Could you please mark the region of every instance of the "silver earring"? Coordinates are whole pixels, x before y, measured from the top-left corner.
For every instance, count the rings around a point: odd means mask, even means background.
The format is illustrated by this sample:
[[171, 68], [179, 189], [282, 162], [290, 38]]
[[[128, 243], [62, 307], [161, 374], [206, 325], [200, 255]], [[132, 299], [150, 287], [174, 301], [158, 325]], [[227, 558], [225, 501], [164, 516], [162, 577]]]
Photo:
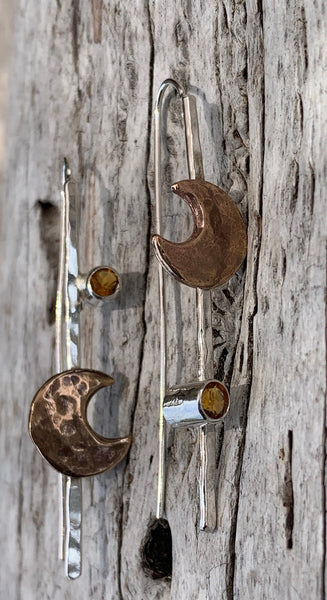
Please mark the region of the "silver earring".
[[[153, 236], [154, 250], [159, 263], [160, 323], [160, 392], [158, 485], [156, 518], [161, 519], [165, 514], [165, 420], [174, 427], [189, 426], [199, 426], [200, 452], [200, 530], [211, 532], [216, 528], [215, 457], [216, 437], [214, 425], [224, 418], [229, 408], [229, 394], [224, 384], [213, 377], [213, 353], [211, 319], [211, 302], [209, 290], [228, 281], [240, 266], [246, 255], [247, 242], [244, 222], [233, 200], [220, 188], [204, 180], [197, 114], [195, 98], [187, 94], [175, 80], [167, 79], [160, 86], [155, 105], [155, 190], [157, 234]], [[190, 206], [194, 220], [194, 231], [188, 240], [176, 244], [161, 237], [161, 201], [160, 197], [161, 177], [160, 159], [161, 143], [161, 112], [164, 94], [169, 87], [173, 87], [182, 100], [189, 174], [189, 179], [175, 184], [170, 188]], [[167, 389], [166, 376], [166, 320], [165, 279], [163, 270], [185, 285], [196, 288], [198, 356], [198, 381]]]
[[106, 266], [96, 267], [86, 275], [80, 274], [79, 267], [77, 243], [78, 239], [78, 213], [76, 197], [73, 191], [75, 185], [66, 158], [63, 167], [63, 176], [59, 275], [56, 304], [56, 359], [57, 373], [42, 385], [32, 401], [29, 419], [29, 431], [33, 441], [46, 461], [59, 472], [60, 512], [60, 533], [59, 552], [60, 558], [64, 559], [66, 575], [71, 579], [77, 578], [81, 573], [82, 477], [96, 475], [114, 467], [127, 455], [131, 442], [131, 436], [114, 439], [105, 439], [92, 430], [86, 418], [87, 405], [92, 396], [101, 388], [112, 385], [114, 381], [110, 376], [98, 371], [80, 368], [80, 313], [86, 301], [97, 306], [98, 302], [109, 300], [119, 292], [119, 276], [113, 268]]

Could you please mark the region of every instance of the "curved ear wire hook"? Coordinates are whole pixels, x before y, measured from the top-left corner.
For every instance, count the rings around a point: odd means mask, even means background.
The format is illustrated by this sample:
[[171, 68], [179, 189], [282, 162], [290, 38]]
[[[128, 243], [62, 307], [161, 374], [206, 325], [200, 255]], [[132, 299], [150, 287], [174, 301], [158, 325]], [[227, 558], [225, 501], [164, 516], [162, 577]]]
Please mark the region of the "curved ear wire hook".
[[58, 374], [50, 378], [40, 389], [34, 397], [31, 407], [29, 421], [29, 432], [38, 449], [48, 463], [59, 471], [60, 519], [59, 536], [59, 557], [65, 560], [66, 575], [71, 579], [77, 578], [81, 573], [81, 548], [82, 500], [81, 477], [97, 474], [114, 467], [126, 456], [131, 443], [131, 436], [114, 439], [106, 439], [94, 432], [88, 423], [86, 413], [88, 404], [91, 398], [99, 389], [111, 385], [114, 381], [110, 376], [95, 370], [79, 368], [80, 356], [79, 348], [80, 334], [79, 316], [85, 301], [95, 304], [112, 298], [119, 290], [119, 276], [111, 267], [103, 266], [94, 268], [86, 275], [80, 274], [78, 260], [78, 214], [75, 192], [75, 183], [66, 159], [63, 166], [63, 187], [61, 195], [61, 225], [59, 271], [56, 305], [56, 365]]
[[[229, 408], [229, 395], [225, 386], [213, 378], [213, 353], [210, 292], [205, 291], [228, 280], [242, 263], [246, 253], [246, 236], [244, 223], [234, 203], [223, 190], [204, 181], [202, 158], [195, 97], [187, 95], [183, 89], [175, 80], [167, 79], [160, 86], [155, 105], [155, 194], [157, 235], [153, 236], [153, 244], [159, 264], [160, 330], [160, 402], [159, 425], [159, 457], [157, 503], [157, 518], [162, 518], [165, 512], [165, 467], [166, 441], [164, 419], [174, 426], [200, 425], [200, 529], [211, 533], [216, 527], [215, 459], [216, 439], [215, 424], [225, 416]], [[173, 185], [172, 190], [183, 198], [190, 206], [194, 219], [194, 232], [186, 242], [173, 243], [161, 237], [162, 206], [160, 194], [161, 180], [161, 112], [164, 94], [171, 85], [182, 99], [189, 175], [190, 179]], [[165, 285], [163, 268], [178, 281], [196, 288], [198, 360], [198, 382], [179, 386], [167, 391], [166, 360], [167, 353]]]

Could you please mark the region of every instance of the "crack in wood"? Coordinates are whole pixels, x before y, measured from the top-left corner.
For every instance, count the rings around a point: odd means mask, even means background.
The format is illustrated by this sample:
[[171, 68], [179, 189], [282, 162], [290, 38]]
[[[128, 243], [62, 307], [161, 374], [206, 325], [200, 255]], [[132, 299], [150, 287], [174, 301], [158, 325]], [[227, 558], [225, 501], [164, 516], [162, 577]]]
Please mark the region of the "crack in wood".
[[[18, 503], [17, 526], [17, 531], [18, 547], [20, 547], [19, 540], [20, 542], [22, 532], [23, 512], [23, 504], [24, 500], [23, 489], [23, 475], [21, 475], [19, 479], [18, 498]], [[22, 596], [22, 575], [23, 571], [22, 567], [23, 563], [23, 559], [22, 550], [19, 553], [18, 567], [17, 582], [17, 597], [16, 595], [17, 600], [21, 600]]]
[[297, 161], [293, 160], [290, 167], [290, 173], [289, 177], [290, 183], [290, 213], [294, 214], [297, 202], [299, 191], [299, 165]]
[[[152, 122], [153, 86], [154, 58], [154, 42], [152, 30], [151, 14], [149, 4], [146, 5], [149, 31], [150, 48], [148, 78], [148, 84], [149, 90], [148, 99], [147, 142], [145, 156], [145, 183], [148, 212], [147, 216], [148, 218], [146, 240], [146, 255], [144, 279], [144, 284], [143, 288], [145, 293], [148, 285], [148, 281], [150, 264], [150, 249], [151, 227], [151, 196], [149, 184], [146, 175], [150, 160], [151, 144]], [[135, 391], [135, 399], [131, 415], [131, 426], [132, 436], [134, 433], [135, 415], [140, 389], [141, 378], [143, 371], [145, 342], [147, 327], [145, 316], [145, 298], [143, 302], [142, 319], [143, 333], [140, 353], [138, 374]], [[122, 497], [119, 525], [118, 540], [118, 587], [120, 600], [124, 600], [122, 589], [122, 551], [123, 537], [124, 515], [124, 502]], [[129, 455], [128, 455], [123, 475], [123, 490], [129, 487], [131, 480], [128, 473], [129, 461]]]
[[[227, 600], [234, 600], [234, 586], [236, 554], [235, 550], [238, 521], [238, 515], [240, 495], [240, 485], [246, 440], [248, 414], [253, 378], [253, 353], [254, 319], [258, 309], [258, 298], [257, 285], [261, 244], [261, 225], [263, 201], [263, 182], [265, 151], [265, 89], [264, 64], [262, 64], [261, 78], [258, 77], [257, 84], [260, 88], [262, 101], [261, 126], [261, 174], [258, 192], [258, 214], [252, 215], [255, 221], [253, 228], [256, 233], [256, 242], [253, 247], [253, 256], [251, 257], [253, 262], [253, 279], [252, 283], [253, 305], [252, 311], [248, 318], [247, 371], [249, 379], [249, 383], [248, 392], [243, 400], [244, 412], [240, 423], [241, 435], [238, 446], [238, 454], [237, 463], [235, 471], [235, 484], [236, 494], [235, 505], [231, 520], [229, 543], [229, 561], [226, 567], [226, 596]], [[257, 12], [260, 24], [260, 32], [258, 32], [258, 42], [263, 57], [264, 39], [262, 3], [258, 0], [257, 7]]]
[[92, 7], [93, 29], [93, 37], [94, 43], [101, 43], [102, 39], [102, 18], [103, 4], [103, 0], [92, 0]]
[[[321, 473], [322, 489], [322, 545], [323, 549], [322, 560], [322, 570], [321, 579], [322, 583], [321, 588], [321, 600], [326, 600], [326, 571], [327, 537], [327, 525], [326, 520], [327, 498], [326, 481], [327, 459], [327, 425], [326, 421], [327, 415], [327, 369], [325, 366], [325, 376], [326, 386], [323, 418], [322, 441], [323, 454], [322, 459], [322, 469]], [[325, 287], [325, 352], [327, 347], [327, 287]], [[325, 253], [326, 259], [325, 265], [327, 265], [327, 244]], [[327, 269], [326, 271], [326, 278], [327, 276]]]
[[293, 430], [288, 430], [288, 450], [285, 465], [284, 481], [283, 485], [282, 496], [283, 505], [286, 509], [285, 527], [286, 549], [292, 549], [293, 545], [294, 510], [294, 495], [293, 491], [292, 468], [293, 439]]
[[[124, 600], [122, 589], [122, 579], [121, 575], [122, 557], [122, 551], [123, 529], [124, 507], [123, 493], [122, 495], [120, 505], [119, 518], [118, 525], [117, 538], [118, 536], [117, 543], [117, 569], [118, 573], [117, 582], [118, 586], [119, 600]], [[128, 455], [125, 466], [123, 476], [123, 480], [125, 483], [125, 477], [128, 467], [129, 459], [129, 455]]]
[[77, 76], [79, 75], [78, 68], [79, 52], [78, 29], [79, 24], [80, 20], [80, 9], [79, 0], [72, 0], [72, 20], [71, 24], [72, 42], [72, 51], [73, 59], [75, 70]]
[[235, 472], [235, 487], [237, 491], [234, 512], [231, 520], [229, 542], [229, 561], [226, 567], [226, 596], [227, 600], [234, 600], [234, 586], [235, 564], [236, 557], [235, 548], [238, 517], [238, 513], [240, 493], [240, 481], [241, 477], [244, 453], [246, 438], [246, 433], [251, 384], [248, 389], [248, 395], [242, 400], [245, 404], [243, 418], [240, 424], [242, 430], [242, 434], [239, 443], [237, 465]]
[[312, 217], [314, 211], [315, 193], [316, 181], [315, 176], [315, 172], [313, 166], [310, 161], [309, 166], [311, 178], [310, 193], [311, 191], [310, 198], [310, 213]]
[[58, 272], [59, 242], [59, 224], [60, 220], [58, 207], [48, 200], [40, 200], [35, 203], [35, 208], [40, 212], [39, 223], [39, 227], [41, 247], [44, 251], [46, 260], [48, 264], [48, 272], [52, 274], [49, 280], [47, 290], [47, 321], [50, 326], [55, 322], [55, 313], [56, 289]]

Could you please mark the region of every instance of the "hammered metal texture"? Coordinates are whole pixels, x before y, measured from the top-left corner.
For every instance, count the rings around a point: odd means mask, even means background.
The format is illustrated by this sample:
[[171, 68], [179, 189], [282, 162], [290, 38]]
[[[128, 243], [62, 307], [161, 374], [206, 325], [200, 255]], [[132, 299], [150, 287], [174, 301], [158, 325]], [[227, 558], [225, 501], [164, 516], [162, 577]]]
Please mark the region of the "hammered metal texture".
[[94, 432], [88, 423], [86, 415], [87, 406], [92, 396], [101, 388], [111, 385], [114, 380], [109, 376], [99, 371], [82, 369], [72, 369], [58, 374], [50, 378], [40, 389], [35, 396], [31, 406], [29, 420], [29, 431], [32, 439], [47, 462], [61, 473], [73, 477], [82, 477], [95, 475], [115, 467], [126, 455], [131, 443], [131, 436], [114, 439], [107, 439]]
[[220, 188], [203, 180], [198, 179], [180, 181], [172, 186], [172, 191], [182, 198], [190, 206], [194, 220], [194, 231], [188, 240], [180, 243], [174, 243], [158, 235], [153, 235], [153, 242], [156, 255], [163, 267], [177, 280], [191, 287], [197, 287], [203, 289], [209, 289], [222, 285], [230, 279], [241, 265], [246, 255], [247, 247], [246, 229], [241, 215], [233, 200]]

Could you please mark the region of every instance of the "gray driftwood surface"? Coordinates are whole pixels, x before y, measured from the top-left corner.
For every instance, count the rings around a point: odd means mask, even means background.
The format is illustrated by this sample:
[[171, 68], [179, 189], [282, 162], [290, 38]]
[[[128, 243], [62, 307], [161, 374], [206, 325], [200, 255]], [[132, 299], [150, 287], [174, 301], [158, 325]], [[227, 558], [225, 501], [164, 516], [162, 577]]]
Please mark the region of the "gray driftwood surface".
[[[326, 521], [325, 516], [326, 369], [325, 320], [326, 249], [326, 6], [324, 0], [218, 0], [196, 1], [65, 0], [33, 2], [17, 0], [14, 6], [6, 184], [1, 205], [1, 256], [0, 351], [1, 369], [0, 596], [9, 600], [170, 600], [319, 600], [325, 598]], [[199, 451], [196, 433], [186, 430], [169, 436], [167, 510], [173, 541], [173, 578], [153, 580], [142, 569], [142, 546], [149, 522], [154, 515], [156, 496], [159, 353], [157, 271], [149, 240], [153, 224], [153, 101], [159, 85], [168, 75], [177, 79], [197, 97], [206, 179], [226, 189], [237, 203], [248, 225], [248, 253], [247, 262], [225, 287], [212, 293], [215, 374], [230, 386], [232, 406], [223, 426], [217, 433], [218, 528], [214, 534], [198, 533], [198, 488]], [[66, 154], [78, 184], [81, 213], [80, 248], [84, 271], [100, 263], [114, 264], [123, 275], [123, 291], [117, 300], [101, 309], [83, 311], [82, 366], [98, 368], [113, 375], [116, 385], [93, 400], [90, 421], [102, 435], [123, 435], [132, 430], [134, 441], [128, 459], [115, 470], [84, 482], [83, 576], [75, 582], [67, 581], [57, 557], [57, 475], [37, 453], [26, 432], [29, 407], [35, 391], [54, 371], [54, 304], [57, 272], [60, 168]], [[169, 287], [169, 384], [190, 381], [196, 374], [195, 292], [172, 283]], [[172, 94], [169, 105], [167, 150], [164, 154], [166, 190], [173, 181], [187, 177], [180, 104]], [[182, 241], [191, 230], [190, 213], [180, 200], [166, 196], [166, 236]]]

